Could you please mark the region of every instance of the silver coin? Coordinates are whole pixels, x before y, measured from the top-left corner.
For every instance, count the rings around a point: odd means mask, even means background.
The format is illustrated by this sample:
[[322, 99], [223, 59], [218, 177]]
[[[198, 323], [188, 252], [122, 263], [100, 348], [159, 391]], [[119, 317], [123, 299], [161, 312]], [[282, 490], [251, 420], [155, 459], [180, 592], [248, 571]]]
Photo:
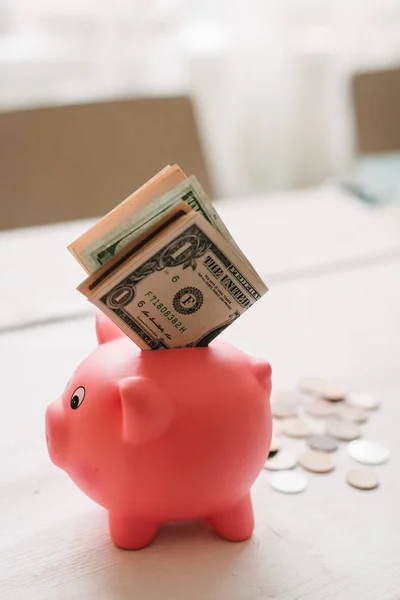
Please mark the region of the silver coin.
[[282, 403], [286, 406], [295, 409], [301, 404], [303, 400], [303, 396], [298, 392], [294, 390], [280, 390], [275, 392], [272, 399], [272, 402]]
[[378, 400], [372, 396], [366, 393], [360, 392], [351, 393], [347, 394], [346, 399], [346, 403], [351, 406], [368, 410], [372, 410], [378, 408], [379, 404]]
[[289, 405], [281, 401], [277, 400], [271, 403], [271, 411], [274, 418], [278, 418], [280, 419], [290, 417], [296, 415], [297, 411], [297, 407]]
[[307, 393], [334, 402], [344, 400], [347, 390], [340, 386], [331, 383], [321, 378], [302, 378], [299, 383], [299, 389]]
[[310, 435], [310, 429], [308, 424], [303, 420], [299, 418], [289, 418], [284, 421], [283, 426], [283, 433], [289, 437], [298, 438], [304, 438]]
[[360, 437], [361, 433], [359, 428], [356, 424], [339, 419], [332, 419], [329, 423], [327, 427], [326, 433], [330, 436], [338, 440], [345, 441], [350, 441]]
[[265, 463], [264, 468], [271, 471], [276, 471], [292, 469], [296, 466], [297, 462], [296, 458], [291, 454], [284, 450], [280, 450], [274, 457], [268, 458]]
[[305, 469], [314, 473], [328, 473], [334, 469], [334, 464], [331, 455], [325, 452], [313, 450], [308, 450], [301, 455], [298, 460], [299, 465]]
[[321, 418], [325, 418], [331, 416], [334, 412], [334, 406], [329, 402], [320, 398], [314, 398], [305, 408], [308, 414], [314, 417]]
[[271, 487], [277, 491], [288, 494], [293, 494], [303, 492], [307, 488], [308, 482], [306, 477], [301, 473], [290, 471], [281, 471], [270, 476], [270, 483]]
[[308, 445], [313, 449], [325, 452], [332, 452], [337, 450], [338, 446], [337, 442], [332, 438], [328, 436], [324, 435], [311, 435], [307, 440]]
[[368, 418], [367, 411], [363, 409], [350, 406], [344, 403], [333, 406], [334, 410], [333, 415], [337, 417], [351, 422], [360, 424], [366, 422]]
[[379, 465], [388, 461], [390, 457], [390, 451], [379, 443], [367, 440], [355, 440], [348, 444], [347, 449], [349, 456], [354, 460], [363, 464], [374, 465]]
[[318, 395], [323, 398], [332, 402], [338, 402], [344, 400], [347, 394], [347, 390], [343, 387], [328, 383], [320, 388]]
[[364, 469], [360, 469], [358, 470], [352, 470], [347, 473], [346, 478], [347, 483], [352, 486], [359, 489], [364, 490], [370, 490], [374, 489], [379, 486], [379, 481], [377, 475], [372, 471]]

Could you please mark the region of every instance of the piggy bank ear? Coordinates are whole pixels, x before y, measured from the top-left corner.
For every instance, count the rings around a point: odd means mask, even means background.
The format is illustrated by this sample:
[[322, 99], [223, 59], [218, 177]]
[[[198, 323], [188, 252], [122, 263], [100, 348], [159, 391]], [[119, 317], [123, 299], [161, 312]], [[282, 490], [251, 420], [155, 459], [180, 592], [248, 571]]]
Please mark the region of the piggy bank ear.
[[169, 397], [148, 378], [144, 377], [130, 377], [119, 381], [118, 386], [121, 400], [122, 410], [122, 436], [124, 441], [128, 443], [137, 444], [145, 443], [158, 437], [168, 428], [173, 416], [173, 405]]
[[124, 332], [108, 318], [101, 312], [96, 313], [96, 330], [97, 338], [99, 345], [125, 336]]

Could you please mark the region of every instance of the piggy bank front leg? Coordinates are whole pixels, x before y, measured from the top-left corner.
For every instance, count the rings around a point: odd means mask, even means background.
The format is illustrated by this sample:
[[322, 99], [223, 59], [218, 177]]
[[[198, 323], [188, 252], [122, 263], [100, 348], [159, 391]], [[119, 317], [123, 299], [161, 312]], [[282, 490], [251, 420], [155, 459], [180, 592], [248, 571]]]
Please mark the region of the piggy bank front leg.
[[160, 528], [161, 524], [149, 521], [140, 520], [133, 517], [128, 517], [110, 513], [109, 518], [110, 535], [113, 542], [118, 547], [128, 550], [137, 550], [148, 546], [155, 538]]
[[250, 538], [254, 529], [254, 520], [253, 509], [250, 494], [247, 494], [243, 499], [234, 505], [216, 514], [208, 516], [207, 520], [216, 533], [225, 539], [232, 541], [243, 541]]

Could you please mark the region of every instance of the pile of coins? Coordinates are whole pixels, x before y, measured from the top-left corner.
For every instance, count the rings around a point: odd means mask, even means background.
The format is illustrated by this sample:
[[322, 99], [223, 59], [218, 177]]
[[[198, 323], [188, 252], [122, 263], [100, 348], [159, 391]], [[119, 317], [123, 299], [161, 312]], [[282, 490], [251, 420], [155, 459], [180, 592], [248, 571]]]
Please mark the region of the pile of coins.
[[[275, 490], [284, 493], [298, 493], [307, 489], [308, 481], [304, 471], [320, 474], [330, 473], [335, 467], [334, 454], [343, 442], [347, 442], [347, 452], [351, 459], [363, 465], [381, 465], [390, 459], [390, 451], [377, 442], [360, 438], [362, 434], [361, 425], [367, 421], [372, 411], [378, 408], [379, 402], [367, 393], [350, 393], [345, 389], [321, 379], [310, 378], [299, 381], [299, 391], [294, 390], [275, 392], [271, 404], [273, 419], [273, 436], [268, 459], [263, 467], [272, 473], [270, 477], [270, 485]], [[373, 490], [380, 484], [377, 475], [372, 469], [350, 469], [346, 474], [345, 481], [353, 487], [363, 490]], [[282, 448], [281, 435], [306, 441], [307, 447], [297, 456]], [[299, 465], [303, 472], [296, 469]]]

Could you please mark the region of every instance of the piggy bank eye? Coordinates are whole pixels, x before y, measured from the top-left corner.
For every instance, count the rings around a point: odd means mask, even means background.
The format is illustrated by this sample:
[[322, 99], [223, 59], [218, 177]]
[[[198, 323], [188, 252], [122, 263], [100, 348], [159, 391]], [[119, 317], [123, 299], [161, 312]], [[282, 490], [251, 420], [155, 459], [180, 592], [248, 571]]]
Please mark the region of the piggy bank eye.
[[73, 393], [71, 397], [70, 404], [71, 408], [75, 410], [76, 409], [80, 406], [84, 399], [85, 395], [85, 389], [83, 386], [79, 386]]

